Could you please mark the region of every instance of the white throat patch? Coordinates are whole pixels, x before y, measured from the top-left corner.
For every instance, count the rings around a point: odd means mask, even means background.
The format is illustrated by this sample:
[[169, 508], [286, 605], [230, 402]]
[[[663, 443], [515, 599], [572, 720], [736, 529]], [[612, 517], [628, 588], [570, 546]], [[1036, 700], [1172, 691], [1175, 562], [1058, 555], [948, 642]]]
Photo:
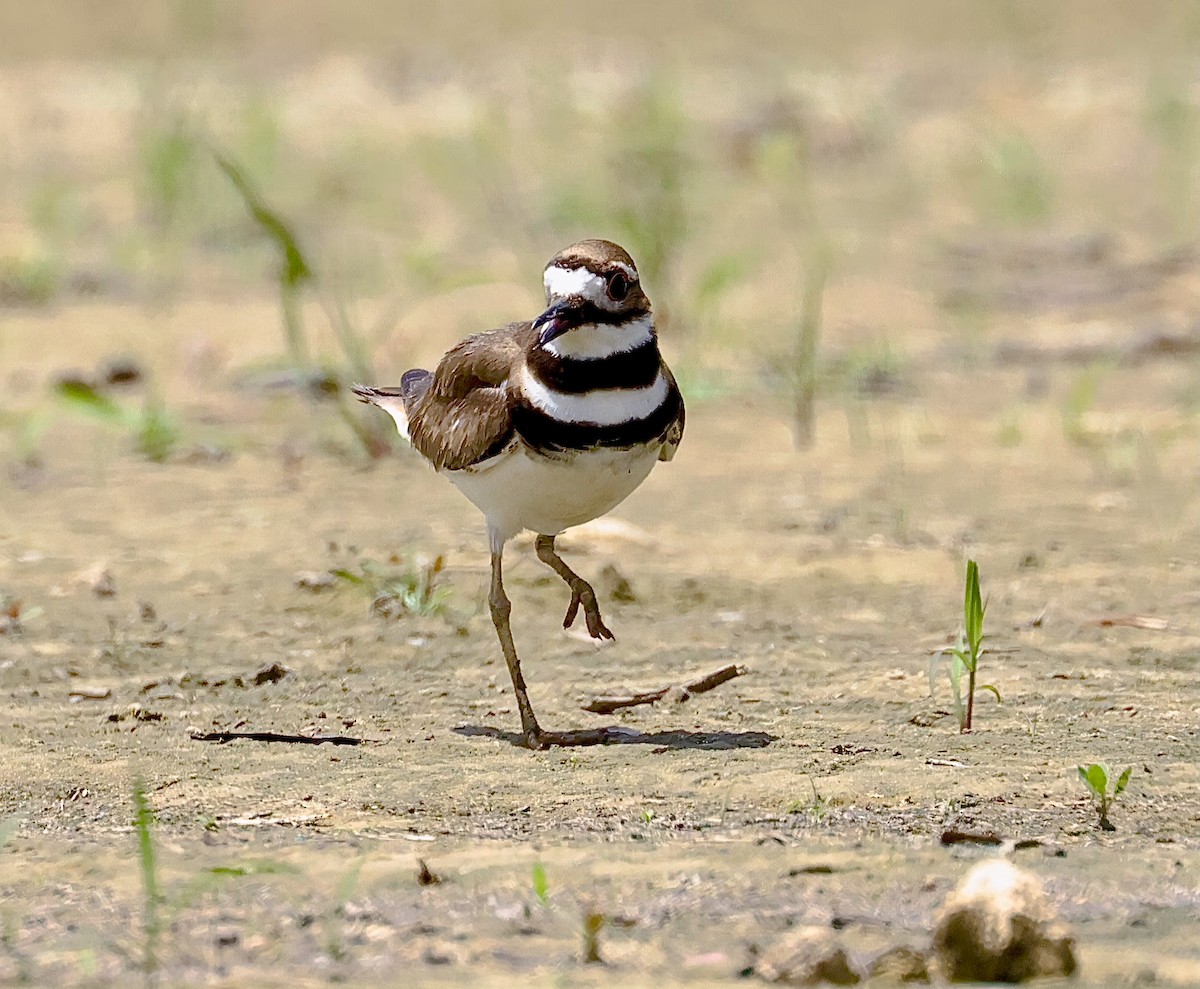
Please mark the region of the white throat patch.
[[572, 329], [542, 346], [548, 352], [558, 357], [585, 360], [598, 360], [635, 349], [651, 341], [654, 334], [652, 317], [648, 314], [625, 324], [585, 324]]

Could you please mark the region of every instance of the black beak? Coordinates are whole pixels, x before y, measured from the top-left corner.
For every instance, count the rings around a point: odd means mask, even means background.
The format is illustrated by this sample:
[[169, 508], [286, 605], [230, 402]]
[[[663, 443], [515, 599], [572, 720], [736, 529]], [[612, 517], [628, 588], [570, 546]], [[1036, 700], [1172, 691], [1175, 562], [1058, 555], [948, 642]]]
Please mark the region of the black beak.
[[539, 331], [539, 345], [544, 345], [572, 329], [578, 324], [576, 304], [570, 299], [559, 301], [552, 305], [534, 320], [532, 325], [534, 329]]

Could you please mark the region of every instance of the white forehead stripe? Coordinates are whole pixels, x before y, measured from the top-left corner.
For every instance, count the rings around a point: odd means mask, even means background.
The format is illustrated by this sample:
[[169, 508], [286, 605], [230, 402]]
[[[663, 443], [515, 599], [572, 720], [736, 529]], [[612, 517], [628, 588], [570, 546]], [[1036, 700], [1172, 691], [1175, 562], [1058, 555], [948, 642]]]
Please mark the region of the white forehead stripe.
[[669, 389], [667, 379], [660, 373], [652, 384], [640, 388], [622, 389], [599, 389], [580, 394], [567, 394], [550, 389], [538, 380], [525, 365], [521, 371], [520, 388], [524, 395], [533, 406], [560, 421], [610, 426], [647, 418], [655, 412], [667, 398]]
[[[608, 297], [605, 278], [585, 267], [569, 268], [552, 265], [544, 271], [544, 285], [549, 298], [565, 298], [573, 296], [580, 296], [594, 303], [612, 310], [617, 304]], [[609, 262], [622, 271], [631, 284], [637, 283], [638, 278], [635, 268], [620, 262]]]
[[551, 266], [545, 270], [544, 282], [548, 297], [559, 298], [574, 296], [581, 296], [595, 303], [608, 303], [604, 278], [585, 268], [566, 268]]
[[635, 320], [622, 324], [585, 324], [571, 330], [544, 345], [546, 351], [560, 358], [571, 358], [579, 360], [599, 360], [632, 350], [653, 340], [653, 318], [648, 314]]

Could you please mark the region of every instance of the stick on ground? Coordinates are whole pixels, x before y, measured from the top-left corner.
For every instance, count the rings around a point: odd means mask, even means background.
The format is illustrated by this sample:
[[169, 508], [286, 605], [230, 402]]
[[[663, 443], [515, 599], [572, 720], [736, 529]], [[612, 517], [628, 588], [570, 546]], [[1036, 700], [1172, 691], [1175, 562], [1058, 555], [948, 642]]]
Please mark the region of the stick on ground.
[[[676, 686], [672, 685], [655, 690], [618, 695], [606, 695], [594, 698], [586, 704], [582, 705], [582, 709], [591, 713], [608, 714], [620, 709], [641, 705], [652, 704], [666, 697]], [[698, 678], [680, 685], [684, 699], [696, 694], [706, 692], [732, 679], [748, 672], [745, 667], [731, 664]]]
[[353, 737], [336, 735], [310, 736], [263, 731], [216, 731], [214, 732], [194, 732], [190, 734], [191, 739], [197, 741], [215, 742], [222, 744], [238, 740], [316, 745], [321, 744], [344, 745], [362, 745], [363, 739]]

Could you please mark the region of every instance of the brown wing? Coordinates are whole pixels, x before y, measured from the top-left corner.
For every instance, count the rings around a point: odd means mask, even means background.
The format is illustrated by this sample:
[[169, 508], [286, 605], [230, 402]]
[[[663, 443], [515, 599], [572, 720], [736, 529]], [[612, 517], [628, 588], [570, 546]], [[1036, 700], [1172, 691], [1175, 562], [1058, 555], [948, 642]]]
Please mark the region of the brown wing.
[[508, 401], [507, 382], [512, 371], [523, 356], [523, 336], [529, 332], [530, 323], [523, 323], [467, 338], [447, 353], [433, 373], [431, 385], [408, 407], [410, 435], [413, 446], [440, 470], [462, 470], [501, 451], [514, 435]]
[[668, 379], [671, 390], [678, 394], [678, 415], [667, 431], [658, 459], [662, 462], [668, 462], [672, 460], [682, 440], [685, 424], [685, 405], [683, 399], [673, 375], [664, 360], [661, 366], [662, 373]]

